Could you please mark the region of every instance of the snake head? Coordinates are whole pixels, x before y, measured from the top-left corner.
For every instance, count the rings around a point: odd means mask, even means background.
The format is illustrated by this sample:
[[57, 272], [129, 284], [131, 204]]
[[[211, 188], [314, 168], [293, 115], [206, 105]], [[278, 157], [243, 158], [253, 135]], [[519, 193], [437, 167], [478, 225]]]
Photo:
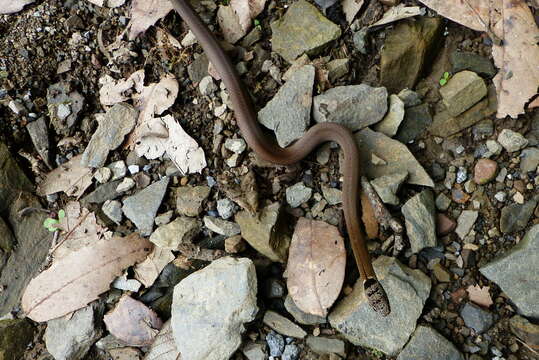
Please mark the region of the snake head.
[[378, 313], [382, 316], [385, 317], [390, 314], [391, 311], [389, 301], [387, 295], [385, 291], [378, 280], [370, 278], [372, 279], [367, 279], [364, 283], [365, 294], [366, 294], [368, 301], [373, 310]]

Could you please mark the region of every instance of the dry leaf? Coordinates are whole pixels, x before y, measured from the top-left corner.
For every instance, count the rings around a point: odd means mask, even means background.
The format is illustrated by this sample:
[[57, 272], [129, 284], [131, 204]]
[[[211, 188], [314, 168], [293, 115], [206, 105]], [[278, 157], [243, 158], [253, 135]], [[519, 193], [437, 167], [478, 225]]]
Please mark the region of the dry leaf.
[[126, 237], [115, 237], [109, 240], [101, 240], [96, 243], [69, 254], [58, 261], [53, 263], [51, 267], [44, 271], [31, 281], [25, 290], [22, 300], [22, 307], [27, 316], [38, 323], [59, 317], [83, 307], [98, 298], [100, 294], [108, 290], [111, 282], [126, 268], [145, 259], [152, 248], [152, 243], [135, 233]]
[[180, 354], [176, 346], [171, 327], [170, 320], [165, 323], [156, 337], [145, 358], [145, 360], [180, 360]]
[[162, 322], [155, 312], [139, 301], [135, 300], [128, 295], [123, 295], [118, 302], [114, 309], [105, 314], [104, 319], [107, 329], [114, 337], [120, 340], [124, 343], [131, 346], [144, 346], [151, 345], [154, 339], [163, 325]]
[[156, 34], [156, 38], [157, 42], [160, 47], [165, 47], [172, 46], [178, 49], [182, 49], [182, 46], [179, 40], [178, 40], [171, 34], [166, 30], [162, 28], [157, 28]]
[[64, 208], [65, 216], [59, 222], [57, 228], [62, 229], [57, 246], [54, 250], [54, 255], [55, 261], [67, 255], [84, 247], [95, 243], [101, 239], [107, 230], [96, 223], [96, 218], [94, 213], [85, 208], [81, 208], [80, 203], [75, 201], [68, 202]]
[[346, 257], [344, 242], [337, 228], [322, 221], [316, 221], [303, 218], [299, 218], [290, 244], [288, 261], [286, 270], [288, 275], [287, 284], [289, 292], [296, 305], [303, 311], [310, 314], [326, 317], [328, 308], [332, 306], [339, 294], [344, 280]]
[[9, 14], [17, 12], [21, 10], [28, 4], [30, 4], [34, 2], [34, 0], [0, 0], [0, 14]]
[[539, 32], [532, 14], [526, 3], [522, 1], [504, 1], [500, 7], [502, 12], [502, 18], [496, 22], [493, 29], [495, 34], [504, 41], [501, 45], [493, 44], [492, 53], [495, 64], [499, 69], [498, 73], [493, 79], [498, 96], [497, 118], [503, 118], [508, 115], [514, 118], [525, 112], [524, 107], [528, 100], [536, 94], [539, 83], [539, 47], [537, 43], [539, 36]]
[[78, 155], [47, 174], [44, 180], [37, 186], [37, 193], [42, 196], [53, 194], [59, 192], [64, 192], [69, 196], [80, 197], [84, 192], [92, 183], [92, 168], [83, 167], [81, 164], [82, 155]]
[[157, 83], [153, 83], [144, 87], [144, 73], [140, 73], [135, 79], [134, 87], [138, 93], [132, 95], [133, 100], [133, 104], [136, 109], [140, 111], [136, 126], [134, 130], [130, 135], [128, 140], [128, 144], [131, 148], [144, 136], [152, 135], [153, 129], [151, 128], [154, 115], [160, 115], [171, 106], [175, 103], [179, 88], [177, 80], [171, 75], [167, 75]]
[[487, 308], [493, 304], [493, 302], [489, 292], [489, 286], [481, 287], [478, 285], [473, 285], [475, 286], [470, 285], [466, 290], [468, 293], [470, 300], [476, 304]]
[[230, 5], [226, 6], [220, 5], [218, 11], [218, 21], [225, 40], [233, 44], [243, 37], [251, 29], [254, 19], [263, 11], [266, 0], [231, 0]]
[[436, 11], [441, 15], [470, 28], [479, 31], [486, 31], [493, 40], [492, 54], [496, 65], [500, 70], [493, 80], [496, 87], [498, 99], [498, 105], [497, 118], [508, 116], [515, 118], [520, 114], [524, 113], [524, 106], [528, 100], [536, 94], [539, 83], [539, 48], [537, 44], [539, 32], [532, 13], [524, 1], [520, 0], [505, 1], [499, 0], [492, 0], [488, 2], [483, 0], [448, 1], [444, 0], [419, 0], [424, 4]]
[[190, 137], [174, 119], [170, 114], [161, 118], [155, 118], [151, 120], [145, 128], [146, 133], [141, 133], [141, 137], [134, 148], [139, 156], [144, 156], [149, 159], [156, 159], [166, 153], [171, 160], [183, 174], [196, 173], [200, 173], [202, 169], [206, 167], [206, 162], [204, 152], [194, 139]]
[[140, 70], [133, 73], [129, 78], [116, 81], [109, 75], [105, 75], [98, 80], [101, 87], [99, 91], [100, 97], [100, 101], [102, 105], [113, 105], [117, 103], [127, 101], [131, 95], [128, 91], [134, 87], [137, 84], [143, 83], [144, 75], [144, 70]]
[[137, 279], [148, 288], [152, 285], [166, 265], [175, 259], [174, 255], [170, 250], [166, 250], [158, 247], [154, 247], [153, 251], [149, 255], [146, 260], [136, 265], [134, 269], [135, 274], [135, 278]]
[[383, 16], [380, 20], [373, 24], [368, 27], [371, 28], [377, 26], [385, 25], [396, 21], [412, 17], [425, 14], [425, 9], [418, 6], [414, 6], [408, 7], [403, 4], [398, 5], [390, 8]]
[[128, 25], [129, 31], [129, 39], [133, 40], [141, 33], [147, 30], [151, 26], [155, 24], [158, 20], [166, 16], [173, 8], [171, 2], [167, 0], [133, 0], [131, 11], [131, 19]]

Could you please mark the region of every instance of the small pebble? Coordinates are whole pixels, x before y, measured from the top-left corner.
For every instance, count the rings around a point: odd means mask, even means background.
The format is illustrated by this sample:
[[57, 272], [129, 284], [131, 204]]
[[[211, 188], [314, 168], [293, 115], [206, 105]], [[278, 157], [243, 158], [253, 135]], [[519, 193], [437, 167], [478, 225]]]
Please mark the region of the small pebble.
[[129, 172], [133, 175], [139, 172], [140, 170], [140, 169], [139, 165], [129, 165], [128, 168]]
[[124, 178], [121, 183], [117, 186], [116, 191], [117, 193], [125, 192], [131, 189], [135, 186], [135, 181], [131, 178]]
[[482, 185], [487, 183], [494, 179], [498, 170], [498, 166], [496, 162], [492, 160], [483, 158], [477, 161], [474, 170], [474, 182], [477, 184]]

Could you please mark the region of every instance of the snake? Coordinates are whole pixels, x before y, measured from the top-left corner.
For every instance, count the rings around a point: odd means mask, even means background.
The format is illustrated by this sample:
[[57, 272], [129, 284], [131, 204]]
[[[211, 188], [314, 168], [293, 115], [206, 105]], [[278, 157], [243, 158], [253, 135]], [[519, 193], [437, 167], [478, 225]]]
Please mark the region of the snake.
[[352, 132], [341, 124], [329, 122], [319, 123], [309, 128], [303, 136], [287, 147], [280, 147], [275, 140], [264, 132], [259, 124], [251, 99], [234, 66], [212, 33], [189, 4], [187, 0], [170, 0], [173, 7], [190, 29], [223, 81], [228, 92], [233, 111], [242, 136], [248, 145], [261, 159], [280, 165], [289, 165], [297, 163], [306, 157], [321, 144], [332, 141], [339, 145], [344, 153], [342, 194], [343, 211], [352, 251], [363, 282], [364, 292], [372, 309], [383, 317], [390, 314], [390, 304], [386, 293], [376, 276], [366, 244], [366, 238], [360, 220], [359, 195], [360, 185], [360, 155], [358, 146]]

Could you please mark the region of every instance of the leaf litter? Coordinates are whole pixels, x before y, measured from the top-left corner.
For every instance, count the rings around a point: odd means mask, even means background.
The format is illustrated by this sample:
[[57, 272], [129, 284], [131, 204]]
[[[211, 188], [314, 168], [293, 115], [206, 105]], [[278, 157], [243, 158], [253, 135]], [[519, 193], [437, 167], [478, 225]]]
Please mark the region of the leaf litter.
[[37, 194], [43, 196], [53, 194], [59, 192], [63, 192], [69, 196], [80, 197], [84, 192], [92, 183], [92, 169], [81, 165], [82, 155], [78, 155], [47, 174], [42, 182], [37, 186]]

